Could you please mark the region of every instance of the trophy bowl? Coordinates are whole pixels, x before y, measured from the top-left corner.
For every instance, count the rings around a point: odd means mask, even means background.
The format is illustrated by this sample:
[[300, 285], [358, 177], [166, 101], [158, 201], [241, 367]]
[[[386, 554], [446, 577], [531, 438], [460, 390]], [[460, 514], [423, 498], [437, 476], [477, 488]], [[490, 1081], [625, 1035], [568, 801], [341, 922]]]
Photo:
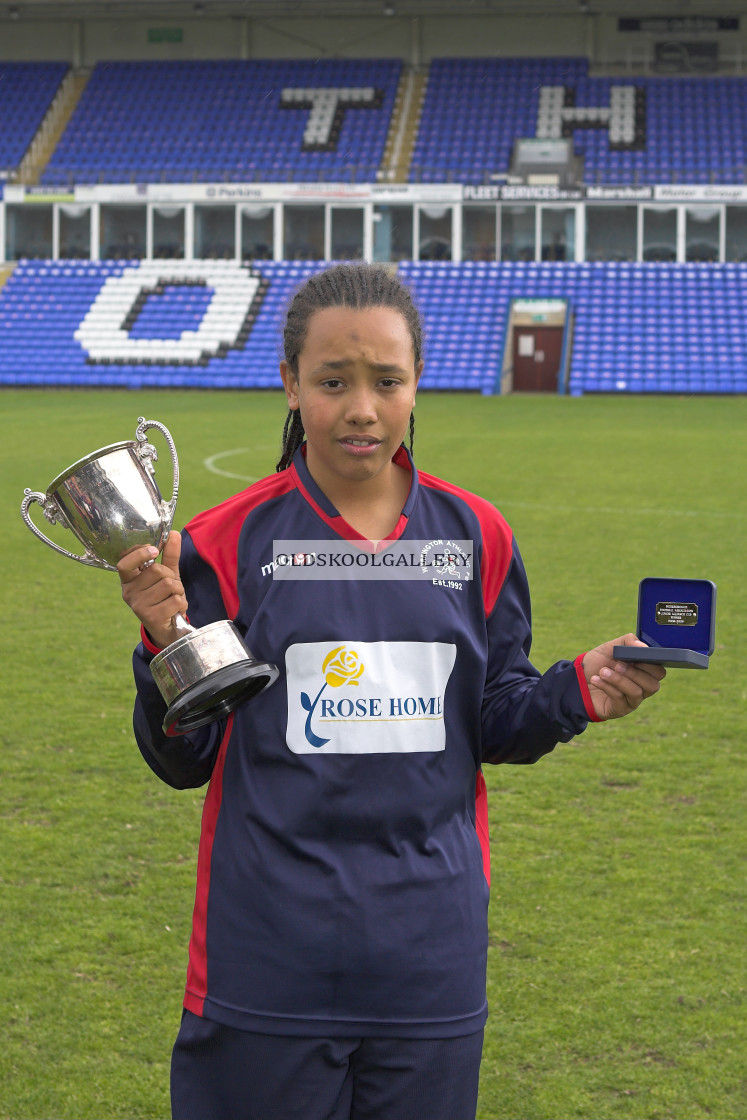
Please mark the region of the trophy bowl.
[[[116, 563], [131, 550], [149, 544], [161, 551], [172, 527], [179, 487], [179, 467], [174, 441], [165, 425], [139, 417], [134, 440], [112, 444], [86, 455], [56, 477], [44, 493], [26, 489], [20, 511], [27, 526], [44, 543], [62, 555], [86, 565], [116, 571]], [[257, 660], [245, 645], [234, 623], [225, 619], [195, 629], [178, 613], [172, 620], [176, 639], [153, 659], [150, 669], [167, 707], [162, 731], [169, 736], [181, 735], [221, 718], [272, 684], [278, 678], [277, 666]], [[146, 430], [157, 428], [167, 441], [173, 465], [172, 497], [164, 501], [155, 478], [156, 448], [146, 441]], [[29, 513], [30, 504], [39, 503], [48, 522], [69, 529], [84, 548], [81, 554], [73, 553], [50, 540], [33, 522]]]

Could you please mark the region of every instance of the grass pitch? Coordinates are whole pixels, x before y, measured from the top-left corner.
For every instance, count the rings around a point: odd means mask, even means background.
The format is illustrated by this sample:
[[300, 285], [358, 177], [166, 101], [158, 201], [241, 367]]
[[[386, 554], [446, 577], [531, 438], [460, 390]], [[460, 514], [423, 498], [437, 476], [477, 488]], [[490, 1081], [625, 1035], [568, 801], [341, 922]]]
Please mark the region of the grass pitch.
[[[493, 499], [513, 525], [530, 575], [535, 619], [534, 660], [541, 668], [635, 627], [638, 580], [647, 574], [712, 578], [718, 585], [717, 647], [708, 673], [671, 670], [661, 694], [630, 718], [594, 728], [534, 766], [489, 768], [493, 870], [488, 1022], [478, 1116], [483, 1120], [734, 1118], [746, 1116], [743, 893], [744, 703], [747, 400], [723, 398], [489, 398], [420, 394], [415, 454], [421, 467]], [[30, 536], [18, 513], [24, 487], [42, 491], [63, 468], [98, 446], [133, 437], [138, 414], [164, 422], [174, 434], [183, 473], [176, 525], [274, 468], [285, 407], [279, 394], [4, 391], [0, 396], [3, 419], [2, 720], [3, 772], [0, 801], [0, 976], [5, 1012], [0, 1064], [0, 1118], [167, 1117], [169, 1051], [178, 1026], [190, 925], [202, 791], [176, 792], [160, 784], [140, 759], [129, 728], [133, 692], [128, 663], [138, 628], [120, 601], [116, 577], [58, 558]], [[161, 455], [159, 479], [168, 475], [167, 455]]]

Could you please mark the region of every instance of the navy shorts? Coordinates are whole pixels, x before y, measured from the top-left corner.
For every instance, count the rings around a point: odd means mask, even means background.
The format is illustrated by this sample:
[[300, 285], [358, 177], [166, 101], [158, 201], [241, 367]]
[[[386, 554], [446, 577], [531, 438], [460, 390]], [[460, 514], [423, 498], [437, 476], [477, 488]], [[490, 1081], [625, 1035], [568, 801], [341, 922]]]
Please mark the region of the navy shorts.
[[171, 1061], [172, 1120], [475, 1120], [483, 1032], [447, 1039], [338, 1038], [304, 1038], [258, 1034], [225, 1026], [185, 1011]]

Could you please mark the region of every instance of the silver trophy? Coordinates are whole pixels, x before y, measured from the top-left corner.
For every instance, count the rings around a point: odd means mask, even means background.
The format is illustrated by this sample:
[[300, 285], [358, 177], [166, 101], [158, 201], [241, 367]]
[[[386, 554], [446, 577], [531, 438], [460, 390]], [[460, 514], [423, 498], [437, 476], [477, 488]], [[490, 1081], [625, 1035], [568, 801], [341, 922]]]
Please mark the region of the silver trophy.
[[[43, 494], [26, 489], [20, 512], [29, 529], [52, 549], [83, 564], [114, 571], [121, 557], [136, 547], [151, 545], [161, 551], [170, 531], [176, 508], [179, 483], [178, 459], [172, 436], [163, 424], [139, 417], [134, 441], [116, 443], [94, 451], [57, 476]], [[254, 659], [231, 621], [223, 620], [195, 629], [178, 613], [173, 620], [176, 639], [153, 659], [150, 670], [168, 708], [162, 727], [167, 736], [180, 735], [221, 718], [272, 684], [278, 676], [277, 666]], [[164, 502], [155, 479], [154, 464], [158, 458], [156, 448], [147, 442], [145, 432], [156, 427], [167, 440], [173, 464], [173, 484], [171, 500]], [[46, 520], [71, 530], [85, 548], [80, 556], [52, 542], [31, 520], [28, 507], [35, 502], [41, 504]]]

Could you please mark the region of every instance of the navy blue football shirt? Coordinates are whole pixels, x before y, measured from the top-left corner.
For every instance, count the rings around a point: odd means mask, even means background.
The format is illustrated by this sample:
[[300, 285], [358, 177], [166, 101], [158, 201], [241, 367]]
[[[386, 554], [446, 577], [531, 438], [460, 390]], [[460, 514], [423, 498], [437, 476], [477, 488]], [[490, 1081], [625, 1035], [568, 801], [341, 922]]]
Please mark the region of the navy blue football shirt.
[[192, 520], [184, 532], [180, 566], [193, 626], [232, 618], [256, 658], [279, 666], [279, 681], [223, 721], [180, 738], [167, 738], [160, 729], [166, 709], [147, 666], [157, 651], [145, 633], [133, 659], [138, 692], [133, 723], [141, 753], [158, 776], [179, 789], [210, 782], [204, 806], [185, 1003], [191, 1011], [239, 1028], [278, 1034], [355, 1036], [450, 1037], [479, 1031], [486, 1019], [488, 848], [484, 762], [530, 763], [583, 730], [594, 714], [579, 657], [540, 674], [530, 662], [530, 605], [526, 577], [510, 528], [490, 502], [417, 470], [403, 447], [394, 460], [412, 474], [409, 495], [390, 541], [472, 541], [472, 580], [282, 580], [275, 577], [274, 540], [362, 540], [319, 489], [307, 470], [302, 447], [290, 466]]

